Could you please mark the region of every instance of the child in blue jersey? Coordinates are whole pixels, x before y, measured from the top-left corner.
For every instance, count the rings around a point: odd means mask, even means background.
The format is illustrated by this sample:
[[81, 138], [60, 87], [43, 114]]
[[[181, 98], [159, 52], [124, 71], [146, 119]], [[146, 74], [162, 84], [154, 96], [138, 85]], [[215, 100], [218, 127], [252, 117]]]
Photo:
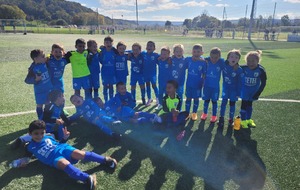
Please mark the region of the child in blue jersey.
[[[68, 144], [62, 143], [57, 142], [52, 136], [45, 135], [46, 123], [40, 120], [36, 120], [31, 122], [29, 126], [29, 133], [32, 137], [32, 141], [26, 146], [27, 152], [27, 156], [29, 157], [33, 155], [41, 162], [46, 165], [56, 168], [63, 171], [67, 174], [72, 178], [80, 181], [86, 183], [89, 189], [95, 189], [96, 183], [96, 176], [87, 174], [74, 166], [73, 164], [77, 163], [79, 159], [80, 160], [96, 162], [104, 165], [112, 169], [115, 169], [117, 165], [117, 161], [114, 158], [102, 156], [93, 152], [79, 150]], [[65, 129], [65, 134], [68, 135], [68, 133]]]
[[185, 59], [183, 56], [184, 50], [184, 46], [181, 44], [175, 44], [173, 47], [173, 53], [171, 70], [172, 80], [175, 80], [178, 84], [177, 93], [179, 96], [181, 100], [183, 100], [184, 84], [185, 84], [186, 72], [188, 66], [189, 65], [185, 63]]
[[95, 125], [106, 134], [110, 136], [114, 139], [118, 141], [123, 136], [115, 132], [113, 132], [109, 126], [119, 125], [122, 123], [121, 122], [107, 115], [105, 111], [98, 106], [92, 99], [84, 100], [81, 96], [75, 95], [70, 96], [70, 100], [72, 103], [76, 108], [76, 113], [69, 118], [70, 121], [73, 121], [77, 119], [82, 116], [84, 120], [85, 120]]
[[143, 52], [144, 60], [144, 76], [146, 84], [146, 91], [148, 99], [147, 103], [145, 104], [148, 106], [150, 106], [153, 100], [152, 101], [151, 92], [151, 86], [150, 86], [151, 84], [156, 97], [156, 101], [157, 105], [159, 101], [158, 98], [158, 89], [156, 84], [157, 82], [157, 73], [156, 68], [157, 70], [158, 59], [159, 55], [153, 51], [155, 51], [155, 43], [152, 41], [148, 41], [147, 44], [146, 48], [146, 52]]
[[223, 69], [225, 64], [225, 60], [221, 57], [221, 50], [216, 47], [211, 49], [210, 53], [210, 57], [206, 58], [207, 64], [207, 68], [205, 80], [204, 82], [203, 95], [202, 99], [204, 100], [204, 105], [203, 112], [201, 116], [201, 120], [206, 120], [207, 118], [208, 109], [210, 100], [212, 101], [212, 114], [210, 122], [215, 123], [217, 120], [217, 106], [218, 106], [217, 102], [219, 98], [220, 89], [220, 85], [221, 73]]
[[48, 68], [49, 73], [53, 87], [54, 90], [58, 89], [62, 91], [64, 94], [64, 82], [63, 77], [65, 66], [68, 64], [65, 58], [63, 58], [64, 54], [64, 50], [62, 46], [58, 44], [53, 44], [52, 47], [52, 49], [50, 57], [47, 62]]
[[116, 117], [122, 121], [134, 123], [139, 124], [150, 122], [155, 123], [161, 123], [162, 121], [160, 117], [156, 114], [153, 114], [145, 112], [137, 112], [131, 108], [135, 107], [135, 102], [134, 102], [131, 94], [126, 90], [126, 85], [121, 82], [117, 84], [117, 90], [118, 92], [115, 97], [108, 102], [105, 106], [106, 106], [106, 111], [111, 113]]
[[113, 40], [114, 39], [109, 36], [105, 38], [104, 39], [104, 47], [101, 47], [100, 58], [101, 66], [102, 64], [101, 71], [101, 76], [103, 87], [103, 94], [105, 102], [106, 102], [114, 96], [114, 90], [113, 85], [116, 84], [116, 75], [115, 71], [116, 67], [116, 62], [115, 57], [117, 53], [117, 51], [113, 46]]
[[91, 75], [91, 89], [94, 95], [94, 98], [99, 97], [100, 79], [100, 58], [98, 46], [96, 41], [94, 40], [89, 40], [87, 43], [88, 51], [87, 62]]
[[238, 66], [238, 63], [241, 57], [241, 54], [239, 50], [234, 49], [230, 51], [229, 51], [227, 55], [227, 60], [225, 61], [225, 65], [223, 70], [222, 73], [223, 79], [222, 96], [222, 100], [220, 112], [219, 123], [219, 127], [223, 127], [224, 125], [224, 117], [228, 100], [229, 99], [230, 110], [229, 111], [229, 118], [228, 122], [230, 127], [232, 125], [234, 116], [235, 114], [235, 104], [238, 99], [240, 95], [241, 87], [241, 76], [243, 72], [242, 68]]
[[129, 56], [129, 60], [131, 61], [131, 79], [130, 83], [131, 87], [131, 93], [135, 101], [136, 101], [136, 83], [138, 83], [140, 87], [141, 92], [141, 96], [143, 105], [144, 105], [146, 104], [145, 99], [145, 88], [144, 73], [143, 75], [144, 69], [144, 60], [143, 56], [141, 52], [141, 45], [137, 43], [134, 43], [132, 46], [132, 52]]
[[203, 47], [201, 44], [197, 44], [193, 46], [192, 55], [192, 57], [187, 57], [185, 60], [185, 64], [189, 65], [188, 66], [188, 71], [186, 85], [186, 112], [190, 113], [191, 102], [193, 98], [193, 110], [192, 114], [189, 114], [189, 117], [190, 118], [194, 121], [198, 119], [197, 116], [197, 112], [199, 105], [199, 97], [200, 99], [202, 93], [203, 79], [206, 73], [206, 63], [201, 57], [203, 54]]
[[88, 52], [85, 48], [86, 43], [84, 39], [80, 38], [75, 41], [75, 45], [76, 51], [69, 51], [65, 56], [66, 59], [69, 64], [70, 62], [72, 67], [73, 85], [74, 93], [80, 96], [80, 91], [82, 87], [84, 90], [85, 98], [87, 99], [92, 98], [91, 92], [91, 88], [90, 73], [87, 63], [87, 60]]
[[28, 75], [27, 76], [25, 80], [26, 83], [35, 85], [34, 86], [34, 92], [36, 104], [36, 111], [38, 118], [38, 119], [42, 119], [43, 115], [43, 106], [47, 104], [49, 104], [48, 96], [52, 89], [53, 88], [47, 66], [46, 65], [46, 60], [45, 55], [43, 51], [38, 49], [36, 49], [31, 51], [30, 55], [31, 59], [32, 57], [33, 63], [29, 69]]
[[246, 65], [241, 66], [243, 70], [242, 81], [242, 85], [241, 96], [242, 102], [240, 114], [241, 116], [241, 126], [244, 128], [252, 127], [256, 127], [256, 125], [252, 119], [252, 112], [253, 110], [252, 105], [253, 101], [258, 100], [258, 99], [260, 95], [263, 91], [266, 85], [266, 83], [267, 77], [266, 72], [263, 66], [259, 64], [261, 60], [261, 56], [262, 52], [260, 51], [249, 51], [245, 58], [246, 64]]
[[128, 56], [126, 53], [125, 55], [126, 45], [124, 42], [120, 42], [117, 44], [117, 48], [118, 54], [116, 56], [116, 82], [122, 82], [126, 84], [127, 82], [128, 70], [128, 66], [127, 62], [128, 60]]
[[162, 106], [163, 98], [166, 93], [166, 87], [167, 81], [171, 79], [171, 64], [169, 63], [170, 53], [170, 48], [166, 46], [161, 48], [161, 53], [158, 64], [158, 75], [159, 93], [159, 103], [155, 109], [158, 110], [162, 109]]

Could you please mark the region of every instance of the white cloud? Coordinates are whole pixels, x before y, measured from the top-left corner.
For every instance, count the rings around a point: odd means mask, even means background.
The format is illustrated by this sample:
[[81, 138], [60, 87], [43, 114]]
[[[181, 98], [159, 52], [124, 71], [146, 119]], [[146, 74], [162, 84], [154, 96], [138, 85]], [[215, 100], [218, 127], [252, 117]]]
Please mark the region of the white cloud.
[[193, 7], [204, 7], [212, 5], [211, 4], [205, 1], [195, 2], [197, 1], [188, 1], [190, 2], [183, 3], [182, 6]]
[[145, 8], [140, 10], [139, 12], [151, 12], [163, 10], [172, 10], [179, 9], [183, 7], [202, 7], [211, 6], [211, 4], [205, 1], [199, 1], [201, 2], [193, 1], [189, 1], [181, 4], [179, 3], [173, 2], [166, 0], [165, 3], [162, 3], [158, 5], [154, 6], [149, 6]]
[[227, 4], [217, 4], [214, 6], [219, 7], [229, 7], [229, 5]]
[[[105, 7], [109, 7], [126, 6], [135, 6], [136, 4], [136, 0], [126, 0], [128, 1], [120, 0], [99, 0], [100, 4]], [[138, 0], [138, 5], [158, 5], [167, 3], [171, 1], [172, 0]]]
[[152, 19], [150, 20], [159, 21], [167, 21], [165, 20], [174, 21], [183, 21], [183, 18], [182, 17], [178, 17], [165, 15], [160, 15], [162, 16], [152, 16]]
[[284, 2], [293, 3], [300, 3], [300, 0], [284, 0]]

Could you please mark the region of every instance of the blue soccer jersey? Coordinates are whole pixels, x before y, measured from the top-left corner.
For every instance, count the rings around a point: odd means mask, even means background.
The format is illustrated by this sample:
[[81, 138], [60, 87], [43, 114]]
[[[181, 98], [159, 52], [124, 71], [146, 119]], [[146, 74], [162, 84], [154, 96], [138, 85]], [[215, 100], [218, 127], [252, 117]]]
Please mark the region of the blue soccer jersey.
[[94, 88], [99, 88], [100, 86], [100, 76], [99, 78], [100, 70], [100, 54], [98, 52], [94, 54], [91, 52], [89, 52], [87, 58], [87, 63], [90, 71], [91, 77], [91, 86]]
[[201, 60], [193, 60], [192, 57], [189, 57], [185, 59], [185, 64], [189, 65], [188, 66], [188, 72], [187, 76], [186, 87], [189, 87], [198, 89], [200, 88], [201, 90], [203, 83], [203, 78], [206, 73], [206, 62]]
[[115, 61], [116, 52], [115, 48], [113, 48], [109, 51], [106, 50], [106, 48], [101, 48], [101, 52], [100, 61], [102, 65], [101, 72], [102, 79], [103, 78], [108, 78], [115, 77], [115, 73], [116, 59]]
[[235, 70], [232, 66], [229, 65], [227, 61], [225, 62], [225, 66], [222, 72], [223, 80], [223, 90], [224, 88], [228, 89], [233, 90], [239, 93], [241, 89], [241, 75], [243, 72], [242, 68], [241, 67], [237, 67], [239, 68]]
[[142, 53], [144, 57], [144, 75], [145, 79], [151, 79], [152, 77], [157, 75], [157, 67], [159, 54], [153, 52], [151, 53], [144, 52]]
[[116, 76], [117, 82], [122, 82], [126, 84], [127, 80], [126, 81], [128, 74], [128, 65], [127, 63], [128, 59], [128, 55], [126, 54], [122, 55], [116, 55], [115, 61], [116, 59]]
[[51, 55], [47, 65], [48, 65], [48, 69], [51, 80], [53, 87], [53, 89], [58, 89], [64, 92], [64, 83], [63, 76], [65, 68], [65, 66], [69, 63], [67, 63], [66, 59], [62, 58], [58, 60], [54, 58], [55, 57]]
[[219, 89], [220, 84], [221, 73], [225, 65], [225, 62], [223, 58], [221, 58], [216, 62], [218, 63], [212, 63], [210, 59], [210, 57], [208, 57], [207, 59], [206, 57], [207, 64], [207, 68], [205, 80], [204, 85], [205, 86], [217, 89]]
[[85, 100], [81, 106], [76, 107], [76, 112], [72, 117], [71, 115], [71, 120], [73, 120], [81, 116], [86, 120], [92, 122], [98, 117], [101, 115], [105, 115], [105, 113], [93, 100], [89, 99], [87, 100]]
[[131, 61], [131, 75], [134, 76], [139, 77], [143, 77], [144, 65], [144, 59], [142, 54], [139, 54], [136, 58], [132, 53], [129, 60]]
[[125, 93], [127, 94], [123, 95], [119, 93], [116, 94], [114, 99], [115, 99], [117, 107], [118, 106], [120, 106], [125, 105], [131, 108], [133, 108], [137, 105], [136, 104], [133, 98], [131, 93], [127, 92]]
[[158, 78], [159, 86], [166, 86], [167, 81], [172, 79], [171, 74], [171, 66], [168, 61], [168, 59], [164, 61], [162, 60], [161, 59], [158, 63], [158, 69], [159, 73], [158, 74]]
[[182, 56], [182, 58], [178, 58], [174, 57], [175, 58], [172, 58], [171, 75], [172, 79], [176, 81], [178, 81], [177, 82], [179, 86], [183, 86], [185, 82], [186, 74], [186, 69], [188, 68], [188, 64], [186, 64], [185, 60]]
[[34, 64], [33, 68], [33, 72], [34, 74], [42, 77], [43, 78], [39, 81], [34, 83], [34, 92], [37, 93], [49, 92], [52, 88], [53, 87], [51, 81], [47, 66], [46, 65], [45, 63], [40, 63], [42, 64]]
[[256, 68], [252, 70], [246, 65], [241, 66], [243, 70], [242, 79], [242, 85], [241, 98], [244, 100], [253, 100], [258, 99], [258, 98], [264, 89], [264, 88], [266, 84], [267, 76], [264, 67], [259, 64], [258, 64], [257, 68]]

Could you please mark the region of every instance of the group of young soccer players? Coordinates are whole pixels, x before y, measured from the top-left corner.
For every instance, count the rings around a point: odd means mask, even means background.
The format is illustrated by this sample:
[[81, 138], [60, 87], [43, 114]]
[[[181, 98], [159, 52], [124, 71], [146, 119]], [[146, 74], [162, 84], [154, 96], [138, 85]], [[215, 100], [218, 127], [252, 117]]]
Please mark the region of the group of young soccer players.
[[[209, 103], [212, 102], [212, 111], [210, 122], [214, 123], [218, 121], [218, 127], [223, 127], [226, 108], [228, 101], [230, 106], [228, 122], [229, 126], [233, 124], [235, 112], [235, 104], [239, 97], [243, 100], [240, 112], [242, 128], [255, 127], [255, 123], [252, 119], [252, 102], [258, 99], [266, 84], [267, 79], [265, 69], [259, 64], [261, 60], [261, 51], [251, 51], [245, 56], [246, 65], [238, 65], [242, 55], [239, 50], [234, 49], [228, 52], [226, 59], [221, 58], [221, 50], [217, 48], [211, 48], [209, 57], [203, 57], [203, 48], [201, 44], [193, 45], [191, 57], [184, 57], [184, 47], [181, 43], [173, 45], [173, 56], [168, 46], [162, 47], [159, 54], [155, 52], [156, 46], [152, 40], [146, 44], [146, 51], [142, 51], [142, 46], [138, 43], [134, 43], [130, 51], [126, 50], [128, 46], [123, 42], [118, 42], [116, 47], [113, 46], [113, 39], [108, 36], [100, 47], [95, 40], [90, 40], [86, 43], [84, 39], [77, 39], [75, 43], [76, 50], [65, 53], [63, 47], [58, 44], [53, 44], [50, 56], [46, 58], [44, 52], [38, 49], [32, 50], [30, 55], [33, 61], [30, 67], [25, 82], [34, 86], [34, 90], [38, 120], [33, 121], [29, 127], [29, 134], [18, 138], [17, 142], [30, 142], [26, 149], [42, 162], [53, 167], [63, 170], [73, 178], [88, 183], [91, 190], [95, 185], [95, 177], [81, 171], [71, 164], [76, 160], [82, 160], [93, 161], [106, 164], [114, 169], [117, 164], [116, 160], [109, 157], [104, 157], [92, 152], [84, 152], [65, 144], [70, 134], [65, 127], [80, 117], [99, 127], [103, 132], [116, 140], [120, 140], [122, 135], [114, 132], [111, 128], [124, 122], [141, 124], [145, 122], [162, 123], [166, 126], [184, 126], [188, 119], [196, 121], [200, 98], [204, 100], [203, 110], [200, 120], [207, 120]], [[70, 62], [72, 69], [74, 95], [69, 99], [76, 108], [76, 113], [69, 118], [63, 109], [65, 104], [63, 75], [65, 67]], [[151, 89], [154, 90], [157, 110], [163, 109], [160, 115], [144, 112], [136, 112], [134, 109], [136, 105], [136, 86], [138, 82], [141, 93], [141, 103], [146, 106], [150, 106], [153, 101]], [[219, 121], [217, 115], [221, 75], [223, 76], [222, 98]], [[104, 102], [99, 96], [100, 81], [101, 77]], [[126, 87], [128, 74], [130, 79], [131, 92], [127, 91]], [[177, 136], [178, 141], [182, 139], [185, 131], [183, 129]], [[81, 97], [80, 89], [84, 89], [85, 98]], [[185, 107], [184, 112], [182, 106], [185, 90]], [[113, 92], [116, 85], [117, 94]], [[130, 62], [130, 73], [128, 67], [128, 62]], [[45, 135], [46, 132], [53, 136]]]

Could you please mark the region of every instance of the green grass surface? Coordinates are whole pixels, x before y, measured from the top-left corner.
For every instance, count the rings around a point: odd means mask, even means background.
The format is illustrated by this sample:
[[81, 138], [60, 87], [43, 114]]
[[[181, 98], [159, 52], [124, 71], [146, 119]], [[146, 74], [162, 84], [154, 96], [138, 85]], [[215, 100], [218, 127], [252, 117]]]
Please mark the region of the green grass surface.
[[[146, 126], [126, 125], [116, 130], [125, 135], [120, 143], [116, 143], [103, 135], [97, 128], [82, 121], [70, 127], [71, 135], [70, 143], [78, 148], [116, 157], [119, 162], [119, 166], [114, 174], [104, 168], [94, 163], [80, 163], [76, 166], [89, 173], [96, 173], [99, 184], [98, 189], [212, 189], [300, 189], [299, 157], [300, 153], [299, 126], [300, 103], [255, 102], [253, 117], [258, 125], [257, 129], [241, 131], [235, 134], [225, 128], [223, 132], [218, 131], [216, 126], [201, 122], [189, 122], [187, 126], [187, 134], [181, 142], [177, 142], [175, 137], [179, 130], [174, 128], [166, 129], [162, 126]], [[242, 49], [243, 56], [248, 51], [255, 49], [263, 49], [263, 56], [262, 65], [266, 68], [268, 77], [267, 86], [261, 97], [267, 98], [294, 99], [300, 100], [300, 70], [299, 53], [300, 43], [253, 41], [252, 44], [245, 40], [206, 39], [195, 37], [184, 37], [161, 34], [144, 35], [140, 34], [122, 34], [114, 36], [116, 42], [121, 40], [126, 42], [129, 46], [135, 42], [140, 42], [144, 49], [148, 39], [156, 42], [157, 49], [164, 45], [172, 47], [174, 43], [184, 43], [186, 55], [190, 55], [193, 44], [200, 43], [204, 46], [206, 55], [212, 47], [217, 46], [221, 48], [225, 58], [227, 51], [233, 48]], [[43, 48], [49, 54], [52, 43], [58, 42], [64, 45], [66, 50], [74, 49], [74, 41], [81, 36], [85, 39], [96, 39], [101, 45], [104, 35], [71, 35], [37, 34], [20, 35], [6, 34], [0, 36], [0, 71], [1, 77], [0, 114], [31, 110], [35, 108], [33, 92], [33, 87], [23, 82], [31, 61], [29, 57], [30, 50], [37, 48]], [[29, 122], [36, 118], [35, 113], [5, 118], [0, 118], [0, 189], [84, 189], [84, 186], [75, 182], [62, 172], [56, 170], [43, 165], [36, 161], [31, 162], [26, 168], [16, 169], [8, 169], [7, 164], [22, 155], [22, 150], [13, 151], [9, 149], [9, 143], [19, 136], [25, 133]], [[70, 105], [68, 99], [72, 93], [71, 74], [70, 66], [67, 66], [65, 73], [65, 82], [67, 105]], [[147, 109], [142, 106], [137, 109], [154, 111], [153, 106]], [[203, 106], [201, 102], [199, 113]], [[237, 108], [241, 105], [239, 101]]]

